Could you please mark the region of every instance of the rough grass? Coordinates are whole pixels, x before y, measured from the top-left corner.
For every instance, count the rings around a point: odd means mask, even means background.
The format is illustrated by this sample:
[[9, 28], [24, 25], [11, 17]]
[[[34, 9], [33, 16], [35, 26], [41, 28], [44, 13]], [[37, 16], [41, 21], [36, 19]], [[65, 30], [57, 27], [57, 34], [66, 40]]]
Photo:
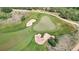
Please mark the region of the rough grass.
[[0, 20], [5, 20], [11, 17], [11, 14], [9, 13], [5, 13], [0, 11]]

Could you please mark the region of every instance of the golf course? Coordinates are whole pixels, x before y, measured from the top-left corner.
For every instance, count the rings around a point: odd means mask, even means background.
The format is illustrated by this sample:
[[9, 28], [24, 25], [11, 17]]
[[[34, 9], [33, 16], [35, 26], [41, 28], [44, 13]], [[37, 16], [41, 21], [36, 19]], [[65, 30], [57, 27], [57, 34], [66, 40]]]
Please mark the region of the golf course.
[[[47, 46], [49, 45], [47, 41], [43, 44], [41, 45], [37, 44], [35, 41], [35, 35], [40, 33], [43, 37], [44, 33], [47, 33], [51, 35], [54, 35], [56, 38], [65, 34], [70, 34], [74, 33], [77, 29], [75, 26], [75, 25], [72, 24], [64, 21], [57, 17], [53, 15], [42, 12], [41, 13], [37, 11], [38, 12], [30, 11], [32, 10], [27, 11], [29, 10], [23, 11], [23, 10], [21, 11], [16, 9], [14, 10], [10, 13], [4, 13], [5, 14], [7, 15], [7, 18], [4, 19], [0, 18], [0, 51], [48, 51], [48, 47]], [[31, 25], [30, 26], [26, 26], [26, 25], [31, 19], [35, 19], [36, 21]], [[1, 11], [0, 13], [1, 13], [0, 15], [3, 14]]]

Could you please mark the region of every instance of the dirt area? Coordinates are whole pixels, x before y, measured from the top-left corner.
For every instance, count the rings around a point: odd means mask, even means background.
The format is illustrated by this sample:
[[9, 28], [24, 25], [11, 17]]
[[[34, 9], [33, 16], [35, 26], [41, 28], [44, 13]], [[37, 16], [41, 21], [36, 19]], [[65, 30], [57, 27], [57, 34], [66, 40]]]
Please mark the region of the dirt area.
[[[50, 51], [69, 51], [73, 49], [78, 42], [79, 44], [79, 28], [78, 26], [78, 30], [75, 34], [74, 32], [73, 35], [66, 34], [61, 36], [57, 38], [59, 41], [56, 46], [57, 47], [51, 47], [49, 44], [48, 49]], [[78, 22], [78, 24], [79, 24], [79, 23]]]
[[22, 15], [23, 16], [27, 14], [28, 13], [17, 11], [18, 12], [14, 11], [12, 12], [11, 13], [11, 18], [7, 18], [9, 19], [2, 21], [4, 20], [0, 21], [0, 24], [7, 24], [10, 23], [8, 24], [17, 23], [21, 22]]
[[73, 45], [77, 43], [76, 42], [73, 37], [74, 36], [68, 35], [70, 34], [66, 34], [64, 35], [63, 35], [57, 38], [59, 40], [56, 46], [57, 47], [53, 47], [49, 46], [48, 47], [50, 51], [69, 51], [75, 46]]

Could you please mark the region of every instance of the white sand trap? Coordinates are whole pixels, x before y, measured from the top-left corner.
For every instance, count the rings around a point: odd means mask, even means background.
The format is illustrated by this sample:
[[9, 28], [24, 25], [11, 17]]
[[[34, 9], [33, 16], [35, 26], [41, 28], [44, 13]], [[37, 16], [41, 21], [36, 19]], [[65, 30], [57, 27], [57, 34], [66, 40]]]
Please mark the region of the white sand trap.
[[32, 19], [26, 23], [26, 25], [27, 27], [32, 26], [33, 23], [37, 21], [34, 19]]
[[44, 37], [41, 37], [41, 34], [39, 34], [35, 35], [35, 42], [40, 45], [43, 45], [51, 36], [47, 33], [45, 33]]
[[43, 45], [46, 41], [47, 43], [47, 41], [50, 37], [55, 38], [55, 36], [52, 37], [50, 34], [46, 33], [45, 33], [43, 37], [41, 37], [41, 34], [36, 34], [35, 37], [35, 42], [40, 45]]
[[48, 39], [52, 36], [50, 34], [46, 33], [45, 33], [43, 37], [46, 41]]
[[56, 26], [51, 20], [48, 16], [43, 16], [39, 22], [38, 21], [38, 25], [37, 23], [33, 28], [34, 30], [40, 32], [41, 31], [45, 32], [46, 31], [51, 31], [56, 29]]

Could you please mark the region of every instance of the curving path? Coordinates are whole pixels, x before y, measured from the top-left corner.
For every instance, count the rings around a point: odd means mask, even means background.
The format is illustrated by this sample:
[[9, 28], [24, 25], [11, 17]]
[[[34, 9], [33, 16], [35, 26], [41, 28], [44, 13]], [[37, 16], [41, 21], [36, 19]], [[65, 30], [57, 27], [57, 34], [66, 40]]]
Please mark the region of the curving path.
[[69, 23], [77, 26], [78, 28], [79, 26], [79, 24], [75, 22], [68, 20], [62, 18], [57, 15], [50, 12], [48, 12], [40, 10], [25, 10], [13, 9], [13, 11], [17, 11], [24, 12], [35, 12], [44, 13], [55, 16], [55, 17], [59, 18], [59, 19]]

